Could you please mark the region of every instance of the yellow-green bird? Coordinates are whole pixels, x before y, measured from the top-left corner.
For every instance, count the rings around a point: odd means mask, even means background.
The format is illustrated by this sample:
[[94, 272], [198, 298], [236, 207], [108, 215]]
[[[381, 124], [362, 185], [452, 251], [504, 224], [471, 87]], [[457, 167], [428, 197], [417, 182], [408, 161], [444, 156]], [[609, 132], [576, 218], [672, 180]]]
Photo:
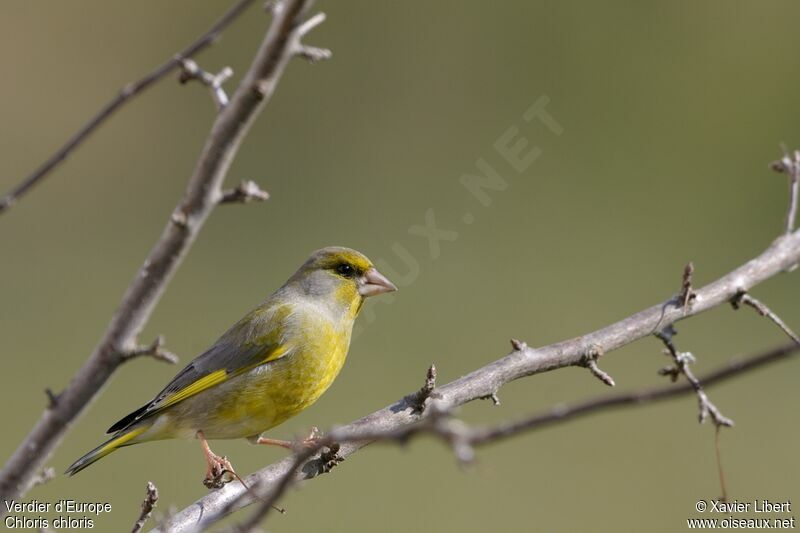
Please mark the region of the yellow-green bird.
[[173, 438], [199, 438], [208, 462], [206, 485], [218, 485], [220, 476], [233, 470], [226, 458], [215, 455], [209, 448], [206, 439], [247, 438], [253, 442], [291, 447], [292, 443], [260, 437], [261, 433], [276, 426], [314, 403], [331, 384], [343, 366], [348, 350], [354, 321], [367, 297], [397, 290], [396, 286], [378, 271], [367, 257], [351, 248], [327, 247], [313, 253], [286, 283], [222, 335], [211, 347], [181, 370], [152, 401], [123, 418], [109, 428], [112, 438], [79, 459], [67, 469], [66, 474], [73, 475], [118, 448], [148, 441]]

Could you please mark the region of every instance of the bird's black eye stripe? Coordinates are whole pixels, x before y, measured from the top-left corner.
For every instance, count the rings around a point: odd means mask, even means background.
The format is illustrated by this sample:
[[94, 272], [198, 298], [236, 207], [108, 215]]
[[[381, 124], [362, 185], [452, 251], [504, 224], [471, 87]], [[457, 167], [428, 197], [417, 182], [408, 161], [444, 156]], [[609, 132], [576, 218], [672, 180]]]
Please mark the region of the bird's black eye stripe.
[[342, 263], [336, 266], [336, 271], [339, 275], [350, 278], [355, 276], [356, 272], [355, 268], [351, 265], [347, 263]]

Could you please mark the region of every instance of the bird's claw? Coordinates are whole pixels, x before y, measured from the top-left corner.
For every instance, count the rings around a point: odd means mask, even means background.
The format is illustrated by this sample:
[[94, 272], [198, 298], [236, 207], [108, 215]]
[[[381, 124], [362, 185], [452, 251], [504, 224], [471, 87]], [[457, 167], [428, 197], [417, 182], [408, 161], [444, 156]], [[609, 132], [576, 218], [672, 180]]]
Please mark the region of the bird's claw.
[[226, 484], [236, 479], [236, 474], [229, 460], [224, 456], [215, 456], [209, 458], [209, 463], [206, 476], [202, 483], [209, 489], [217, 489], [221, 488]]
[[311, 447], [315, 445], [320, 437], [322, 437], [322, 433], [317, 426], [312, 426], [308, 435], [299, 443], [303, 447]]

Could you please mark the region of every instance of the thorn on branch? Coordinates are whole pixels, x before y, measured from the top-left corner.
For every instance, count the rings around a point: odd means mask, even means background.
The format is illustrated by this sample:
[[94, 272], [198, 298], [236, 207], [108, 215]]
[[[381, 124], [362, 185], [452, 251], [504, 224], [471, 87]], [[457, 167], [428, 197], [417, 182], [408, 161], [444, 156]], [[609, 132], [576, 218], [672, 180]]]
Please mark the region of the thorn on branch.
[[128, 351], [123, 352], [123, 359], [127, 360], [142, 356], [149, 356], [162, 361], [172, 364], [176, 364], [179, 360], [178, 356], [164, 348], [165, 341], [163, 335], [159, 335], [149, 346], [141, 346]]
[[223, 191], [219, 201], [220, 204], [235, 203], [248, 203], [252, 201], [266, 201], [270, 197], [269, 193], [260, 188], [254, 181], [243, 181], [237, 188], [226, 191]]
[[690, 369], [689, 364], [695, 362], [696, 358], [689, 352], [679, 352], [676, 348], [672, 339], [678, 333], [671, 324], [654, 335], [666, 345], [666, 354], [672, 357], [675, 366], [659, 369], [659, 375], [669, 375], [674, 383], [679, 375], [683, 375], [692, 386], [698, 399], [699, 412], [698, 419], [701, 424], [710, 415], [716, 427], [724, 426], [729, 427], [734, 425], [732, 420], [724, 416], [716, 406], [709, 399], [698, 380]]
[[524, 341], [521, 341], [517, 339], [512, 338], [510, 341], [513, 350], [517, 352], [522, 352], [526, 350], [528, 346], [527, 345]]
[[437, 372], [435, 365], [433, 364], [427, 369], [425, 384], [416, 392], [408, 395], [405, 398], [406, 403], [410, 405], [414, 413], [420, 414], [424, 412], [427, 399], [435, 396], [434, 391], [436, 382]]
[[146, 491], [146, 495], [141, 506], [142, 509], [139, 517], [132, 528], [132, 533], [137, 533], [142, 530], [145, 523], [152, 513], [152, 512], [155, 507], [159, 497], [158, 491], [156, 487], [152, 482], [148, 481]]
[[32, 479], [30, 487], [32, 488], [44, 484], [56, 478], [56, 470], [52, 467], [45, 468]]
[[497, 391], [495, 391], [488, 395], [482, 396], [478, 399], [485, 400], [490, 400], [492, 401], [494, 406], [498, 406], [501, 405], [501, 404]]
[[777, 161], [772, 162], [770, 166], [773, 171], [787, 174], [789, 178], [789, 204], [786, 217], [785, 226], [785, 234], [791, 234], [794, 230], [794, 225], [798, 209], [798, 205], [800, 193], [800, 150], [796, 150], [790, 154], [784, 148], [784, 157]]
[[580, 365], [590, 370], [593, 375], [605, 384], [612, 387], [615, 386], [615, 381], [609, 374], [600, 369], [597, 363], [598, 359], [604, 354], [602, 347], [596, 344], [594, 344], [588, 348], [581, 361]]
[[57, 406], [60, 394], [54, 393], [51, 388], [46, 388], [44, 391], [48, 399], [48, 409], [53, 409]]
[[755, 309], [758, 314], [771, 320], [785, 333], [795, 342], [800, 346], [800, 337], [792, 331], [784, 321], [767, 306], [760, 301], [752, 297], [745, 291], [741, 290], [731, 300], [731, 304], [734, 309], [739, 310], [742, 304], [747, 305]]
[[223, 109], [229, 103], [229, 99], [222, 86], [233, 74], [233, 70], [229, 67], [224, 67], [219, 73], [215, 74], [210, 73], [199, 67], [195, 61], [187, 58], [181, 58], [181, 68], [178, 79], [181, 84], [185, 84], [192, 80], [196, 80], [205, 85], [210, 89], [214, 102], [219, 110]]
[[684, 309], [684, 313], [688, 312], [692, 303], [697, 297], [697, 295], [692, 286], [692, 280], [694, 269], [693, 263], [691, 261], [685, 266], [682, 281], [682, 288], [679, 297], [679, 301]]

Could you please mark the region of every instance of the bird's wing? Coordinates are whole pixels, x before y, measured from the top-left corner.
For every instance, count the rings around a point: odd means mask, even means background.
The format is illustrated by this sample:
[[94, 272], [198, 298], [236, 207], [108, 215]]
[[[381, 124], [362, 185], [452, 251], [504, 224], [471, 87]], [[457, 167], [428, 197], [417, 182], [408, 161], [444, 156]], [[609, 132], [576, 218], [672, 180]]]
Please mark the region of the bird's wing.
[[270, 310], [268, 319], [262, 323], [256, 338], [252, 338], [254, 334], [254, 319], [262, 322], [265, 318], [252, 316], [259, 313], [259, 309], [249, 314], [229, 330], [210, 348], [182, 369], [152, 401], [123, 418], [110, 427], [107, 432], [112, 433], [125, 428], [136, 422], [153, 415], [187, 398], [258, 366], [268, 363], [286, 355], [292, 347], [278, 334], [282, 329], [278, 325], [284, 325], [285, 319], [291, 313], [290, 309]]

